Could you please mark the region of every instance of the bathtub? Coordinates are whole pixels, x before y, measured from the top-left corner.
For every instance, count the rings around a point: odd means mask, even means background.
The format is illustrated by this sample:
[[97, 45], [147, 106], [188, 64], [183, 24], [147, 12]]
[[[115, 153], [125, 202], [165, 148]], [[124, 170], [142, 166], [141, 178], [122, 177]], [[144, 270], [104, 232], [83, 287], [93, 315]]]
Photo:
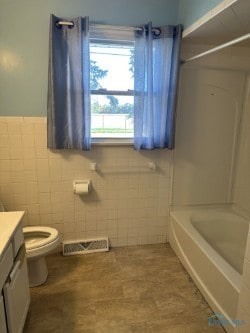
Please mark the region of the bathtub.
[[230, 208], [196, 208], [173, 208], [170, 214], [169, 239], [170, 244], [173, 249], [214, 312], [224, 316], [226, 324], [224, 326], [227, 332], [233, 332], [235, 326], [232, 320], [236, 320], [237, 309], [241, 283], [241, 278], [249, 224], [247, 220], [237, 214]]

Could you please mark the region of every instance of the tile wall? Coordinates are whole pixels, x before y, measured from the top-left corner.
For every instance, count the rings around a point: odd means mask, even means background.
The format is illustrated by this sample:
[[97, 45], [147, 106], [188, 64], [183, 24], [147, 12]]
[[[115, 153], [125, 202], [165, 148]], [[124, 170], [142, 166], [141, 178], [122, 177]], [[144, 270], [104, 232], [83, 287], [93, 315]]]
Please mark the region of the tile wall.
[[[91, 152], [50, 150], [46, 148], [46, 117], [0, 117], [0, 197], [7, 210], [26, 210], [25, 225], [45, 225], [55, 227], [59, 230], [64, 240], [72, 240], [108, 236], [113, 246], [118, 246], [157, 243], [162, 243], [166, 241], [166, 236], [171, 187], [172, 164], [173, 152], [166, 150], [145, 151], [139, 152], [135, 151], [132, 146], [93, 146]], [[73, 193], [73, 180], [91, 179], [93, 189], [89, 195], [81, 197]], [[155, 161], [157, 165], [157, 170], [149, 170], [148, 161]], [[98, 172], [90, 171], [90, 162], [97, 162]]]

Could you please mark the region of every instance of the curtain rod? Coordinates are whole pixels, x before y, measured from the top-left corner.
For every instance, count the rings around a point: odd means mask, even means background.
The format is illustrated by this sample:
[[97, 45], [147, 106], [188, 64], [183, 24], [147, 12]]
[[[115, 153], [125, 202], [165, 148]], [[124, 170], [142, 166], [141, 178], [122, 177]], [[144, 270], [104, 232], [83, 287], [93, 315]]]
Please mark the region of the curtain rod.
[[63, 25], [74, 26], [74, 23], [71, 21], [58, 21], [57, 20], [56, 25]]
[[233, 45], [250, 38], [250, 33], [249, 33], [242, 36], [225, 43], [211, 49], [201, 53], [197, 55], [182, 61], [180, 62], [183, 64], [197, 59], [215, 52], [225, 48], [229, 46]]
[[[124, 30], [133, 31], [135, 30], [142, 31], [142, 29], [141, 27], [123, 26], [106, 25], [104, 24], [95, 24], [91, 23], [90, 26], [94, 28], [104, 28], [118, 30]], [[74, 22], [72, 21], [60, 21], [56, 22], [57, 25], [61, 25], [74, 26]]]
[[107, 28], [105, 29], [121, 30], [134, 31], [136, 30], [137, 31], [141, 31], [144, 29], [141, 27], [125, 26], [108, 25], [102, 24], [96, 24], [92, 23], [91, 22], [90, 27], [103, 29]]
[[[94, 28], [107, 29], [119, 30], [136, 31], [143, 31], [143, 29], [142, 27], [124, 26], [109, 25], [101, 24], [96, 24], [92, 23], [91, 22], [90, 27]], [[56, 24], [58, 26], [65, 25], [73, 27], [74, 26], [74, 22], [72, 21], [57, 21]], [[155, 28], [151, 29], [159, 34], [161, 32], [160, 29], [161, 28]]]

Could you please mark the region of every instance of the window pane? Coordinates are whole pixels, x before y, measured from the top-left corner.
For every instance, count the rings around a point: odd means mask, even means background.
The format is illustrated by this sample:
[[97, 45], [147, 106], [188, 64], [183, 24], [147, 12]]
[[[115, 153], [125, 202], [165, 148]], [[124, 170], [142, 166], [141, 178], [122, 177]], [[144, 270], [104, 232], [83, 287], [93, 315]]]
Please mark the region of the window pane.
[[[90, 48], [91, 70], [91, 89], [96, 89], [103, 88], [109, 90], [134, 90], [133, 73], [133, 45], [127, 45], [101, 44], [91, 44]], [[96, 88], [96, 82], [93, 82], [93, 80], [98, 80], [97, 86]], [[95, 83], [95, 85], [93, 88], [93, 83]]]
[[[133, 138], [133, 118], [134, 100], [133, 96], [123, 96], [123, 92], [134, 89], [133, 68], [133, 62], [134, 48], [133, 43], [116, 43], [113, 41], [103, 43], [99, 42], [91, 43], [90, 47], [91, 71], [91, 90], [106, 89], [107, 94], [92, 94], [91, 97], [91, 136], [95, 138]], [[112, 95], [113, 91], [119, 91], [120, 95]], [[111, 95], [107, 95], [109, 91]]]
[[92, 113], [91, 122], [91, 137], [108, 138], [133, 138], [133, 96], [115, 96], [91, 95], [91, 109]]

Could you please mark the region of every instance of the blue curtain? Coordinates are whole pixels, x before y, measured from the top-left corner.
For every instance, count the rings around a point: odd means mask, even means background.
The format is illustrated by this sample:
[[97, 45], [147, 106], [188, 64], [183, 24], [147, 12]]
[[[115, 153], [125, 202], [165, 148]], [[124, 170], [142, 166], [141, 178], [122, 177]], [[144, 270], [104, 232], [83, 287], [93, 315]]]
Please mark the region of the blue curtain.
[[163, 148], [174, 149], [175, 133], [176, 109], [178, 88], [178, 82], [180, 59], [180, 47], [182, 31], [182, 26], [165, 26], [157, 28], [153, 28], [151, 22], [144, 27], [142, 32], [136, 32], [135, 36], [134, 71], [134, 88], [135, 92], [134, 103], [134, 145], [136, 149], [146, 149]]
[[[89, 22], [88, 17], [83, 18], [79, 17], [74, 19], [60, 19], [51, 14], [50, 31], [49, 67], [48, 88], [48, 102], [47, 123], [48, 147], [59, 149], [78, 149], [89, 150], [91, 145], [90, 128], [91, 121], [90, 106], [90, 79], [89, 40]], [[58, 25], [58, 21], [69, 21], [73, 22], [74, 26]]]

